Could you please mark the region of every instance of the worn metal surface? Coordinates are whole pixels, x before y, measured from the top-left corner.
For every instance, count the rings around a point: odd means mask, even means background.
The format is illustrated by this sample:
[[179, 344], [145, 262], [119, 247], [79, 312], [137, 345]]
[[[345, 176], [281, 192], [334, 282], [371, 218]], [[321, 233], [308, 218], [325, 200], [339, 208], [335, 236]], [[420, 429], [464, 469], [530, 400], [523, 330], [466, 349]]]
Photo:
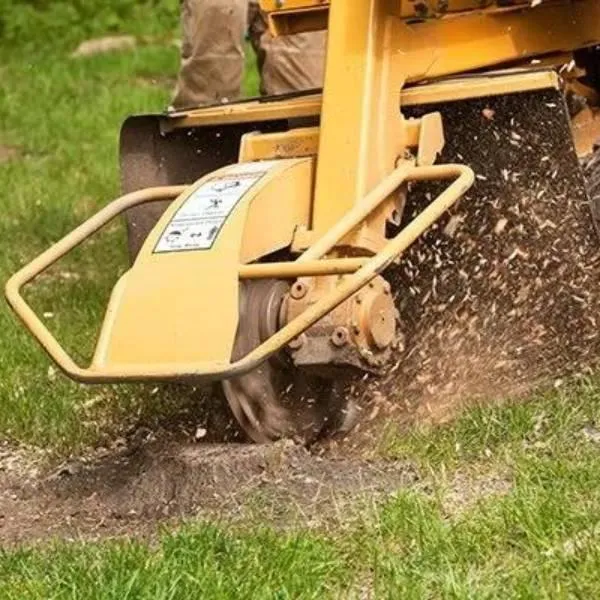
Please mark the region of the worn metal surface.
[[[350, 298], [335, 308], [304, 333], [294, 342], [290, 353], [295, 365], [309, 372], [326, 374], [334, 378], [342, 378], [366, 372], [380, 372], [388, 362], [392, 348], [398, 340], [396, 328], [396, 312], [390, 285], [380, 275]], [[344, 278], [326, 277], [301, 278], [293, 284], [291, 293], [286, 305], [285, 320], [290, 321], [299, 316], [312, 304], [335, 289]]]

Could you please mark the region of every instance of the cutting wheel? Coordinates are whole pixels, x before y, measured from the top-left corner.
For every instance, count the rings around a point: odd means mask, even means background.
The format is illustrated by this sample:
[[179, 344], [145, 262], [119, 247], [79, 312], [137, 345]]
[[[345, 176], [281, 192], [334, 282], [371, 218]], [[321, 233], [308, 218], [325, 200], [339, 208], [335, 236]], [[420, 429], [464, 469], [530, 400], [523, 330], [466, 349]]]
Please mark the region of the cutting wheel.
[[[343, 394], [337, 392], [335, 382], [307, 374], [295, 368], [283, 351], [247, 375], [222, 382], [224, 393], [234, 415], [248, 436], [256, 442], [263, 443], [282, 438], [295, 438], [305, 442], [313, 441], [326, 430], [335, 429], [344, 411]], [[282, 306], [289, 287], [285, 282], [274, 280], [242, 282], [240, 293], [240, 317], [233, 358], [237, 359], [245, 355], [274, 333], [279, 327]]]

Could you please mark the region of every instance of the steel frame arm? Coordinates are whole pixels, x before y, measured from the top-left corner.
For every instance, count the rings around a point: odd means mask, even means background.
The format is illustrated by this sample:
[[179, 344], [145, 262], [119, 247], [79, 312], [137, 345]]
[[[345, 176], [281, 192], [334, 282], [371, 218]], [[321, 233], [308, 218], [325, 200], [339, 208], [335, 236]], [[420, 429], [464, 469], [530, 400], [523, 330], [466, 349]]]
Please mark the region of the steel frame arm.
[[[251, 277], [263, 278], [277, 276], [294, 278], [307, 273], [307, 267], [314, 268], [321, 264], [320, 274], [353, 273], [336, 288], [239, 361], [229, 364], [180, 364], [146, 365], [131, 367], [117, 366], [98, 369], [80, 367], [62, 347], [21, 295], [22, 288], [62, 257], [119, 215], [130, 208], [144, 203], [178, 196], [186, 190], [185, 186], [152, 188], [124, 196], [114, 201], [23, 268], [8, 281], [5, 291], [8, 302], [24, 324], [62, 371], [77, 381], [91, 383], [154, 380], [209, 380], [228, 379], [251, 371], [302, 333], [368, 283], [386, 268], [413, 243], [449, 208], [461, 198], [474, 182], [474, 172], [464, 165], [446, 165], [419, 167], [405, 161], [369, 195], [295, 262], [270, 265], [241, 265], [238, 276], [245, 279], [244, 269], [248, 269]], [[378, 253], [369, 259], [327, 260], [318, 260], [334, 247], [341, 238], [356, 227], [398, 187], [409, 181], [444, 180], [457, 179]], [[255, 272], [262, 267], [264, 272]]]

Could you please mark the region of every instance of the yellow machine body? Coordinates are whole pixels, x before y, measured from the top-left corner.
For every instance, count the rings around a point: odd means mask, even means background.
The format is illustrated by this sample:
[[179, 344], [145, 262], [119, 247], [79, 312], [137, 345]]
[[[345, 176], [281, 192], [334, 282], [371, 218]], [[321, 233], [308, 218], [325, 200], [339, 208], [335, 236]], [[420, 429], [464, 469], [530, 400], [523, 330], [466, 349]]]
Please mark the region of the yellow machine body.
[[[289, 347], [297, 364], [318, 354], [314, 362], [383, 366], [394, 341], [394, 306], [385, 299], [390, 289], [381, 275], [471, 187], [476, 177], [469, 165], [435, 163], [445, 144], [444, 115], [434, 111], [413, 119], [404, 114], [407, 107], [558, 88], [564, 84], [553, 68], [571, 60], [574, 51], [600, 43], [600, 3], [595, 0], [550, 0], [532, 8], [528, 2], [503, 3], [457, 0], [441, 3], [392, 0], [286, 0], [262, 0], [275, 35], [329, 28], [326, 76], [323, 91], [293, 97], [195, 109], [160, 117], [161, 135], [234, 125], [243, 129], [233, 161], [195, 181], [135, 191], [114, 202], [14, 276], [7, 285], [7, 297], [14, 310], [64, 372], [81, 381], [188, 380], [232, 379], [252, 372], [273, 355]], [[148, 203], [175, 198], [148, 234], [132, 266], [114, 288], [91, 366], [82, 368], [72, 360], [22, 298], [20, 288], [119, 213]], [[236, 334], [240, 328], [240, 281], [286, 280], [292, 289], [278, 310], [278, 326], [260, 344], [237, 357]], [[388, 224], [400, 225], [411, 182], [446, 182], [427, 207], [393, 236], [387, 233]], [[305, 357], [298, 349], [317, 339]], [[351, 307], [368, 302], [370, 309]]]
[[[180, 196], [165, 213], [155, 229], [148, 237], [132, 269], [125, 274], [114, 289], [92, 366], [96, 370], [110, 369], [125, 370], [133, 366], [141, 373], [157, 368], [177, 370], [176, 365], [213, 364], [218, 368], [230, 363], [238, 319], [238, 279], [235, 274], [241, 264], [249, 263], [290, 245], [297, 225], [308, 224], [310, 205], [310, 187], [313, 176], [313, 159], [305, 158], [234, 165], [208, 175]], [[267, 228], [269, 235], [257, 236], [256, 231]], [[200, 339], [212, 340], [209, 344], [197, 345]], [[164, 306], [171, 306], [174, 310], [165, 311]], [[194, 252], [190, 248], [209, 250]]]

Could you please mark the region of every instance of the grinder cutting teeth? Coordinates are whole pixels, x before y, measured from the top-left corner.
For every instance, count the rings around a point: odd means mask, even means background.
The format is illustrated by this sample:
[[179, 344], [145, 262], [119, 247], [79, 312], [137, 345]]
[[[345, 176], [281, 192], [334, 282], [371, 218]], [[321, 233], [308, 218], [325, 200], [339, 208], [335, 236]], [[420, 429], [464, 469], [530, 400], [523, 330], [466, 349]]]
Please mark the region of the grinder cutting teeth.
[[[249, 373], [223, 382], [223, 390], [234, 415], [251, 439], [257, 442], [264, 442], [284, 437], [296, 437], [309, 441], [317, 437], [336, 417], [333, 381], [319, 378], [294, 369], [289, 358], [282, 351]], [[289, 287], [285, 282], [274, 280], [244, 282], [241, 288], [240, 317], [234, 351], [234, 359], [243, 357], [270, 337], [278, 330]]]
[[[492, 354], [500, 348], [512, 373], [523, 354], [507, 348], [517, 337], [493, 325], [519, 321], [515, 331], [535, 331], [548, 338], [544, 353], [555, 370], [568, 350], [584, 361], [580, 345], [563, 345], [558, 327], [533, 319], [540, 282], [560, 280], [565, 231], [550, 240], [549, 231], [568, 221], [584, 248], [592, 221], [579, 210], [587, 199], [569, 132], [564, 92], [566, 84], [590, 91], [587, 71], [597, 58], [592, 49], [578, 68], [561, 69], [579, 51], [600, 44], [600, 3], [595, 0], [553, 0], [532, 8], [529, 1], [447, 2], [296, 0], [284, 9], [274, 0], [262, 0], [274, 34], [329, 28], [324, 91], [128, 119], [121, 132], [121, 154], [124, 194], [12, 277], [5, 290], [11, 306], [63, 372], [81, 382], [180, 381], [194, 384], [220, 380], [234, 415], [252, 440], [261, 442], [288, 436], [309, 440], [339, 427], [348, 408], [342, 382], [379, 374], [396, 396], [418, 384], [436, 390], [432, 366], [453, 343], [456, 361], [437, 375], [449, 379], [471, 362], [460, 337], [476, 353], [485, 332]], [[114, 287], [91, 366], [78, 366], [22, 298], [21, 287], [121, 213], [126, 213], [133, 265]], [[580, 311], [583, 297], [592, 311], [600, 307], [592, 292], [578, 287], [549, 299], [584, 332], [596, 315]], [[580, 256], [573, 269], [579, 287], [595, 267]], [[496, 286], [503, 303], [481, 301], [483, 289]], [[482, 330], [469, 310], [476, 305], [486, 313]], [[544, 244], [527, 249], [528, 240], [543, 230]], [[536, 254], [531, 264], [518, 270], [519, 259]], [[427, 353], [418, 342], [427, 339], [438, 354]], [[517, 272], [531, 282], [525, 286], [515, 279]], [[497, 284], [499, 274], [508, 278], [504, 287]], [[560, 217], [572, 208], [576, 219]]]
[[[234, 415], [251, 439], [259, 443], [287, 436], [310, 442], [326, 432], [345, 430], [351, 425], [353, 407], [344, 392], [345, 381], [366, 371], [381, 372], [400, 336], [396, 332], [396, 312], [389, 285], [381, 278], [376, 278], [349, 301], [342, 304], [305, 333], [292, 341], [286, 350], [281, 351], [249, 373], [223, 382], [223, 390]], [[245, 281], [240, 288], [240, 317], [233, 356], [240, 359], [274, 335], [283, 324], [301, 314], [317, 298], [308, 292], [309, 283], [298, 280], [292, 286], [280, 280]], [[337, 278], [328, 284], [335, 286]], [[324, 282], [316, 279], [315, 284]]]

